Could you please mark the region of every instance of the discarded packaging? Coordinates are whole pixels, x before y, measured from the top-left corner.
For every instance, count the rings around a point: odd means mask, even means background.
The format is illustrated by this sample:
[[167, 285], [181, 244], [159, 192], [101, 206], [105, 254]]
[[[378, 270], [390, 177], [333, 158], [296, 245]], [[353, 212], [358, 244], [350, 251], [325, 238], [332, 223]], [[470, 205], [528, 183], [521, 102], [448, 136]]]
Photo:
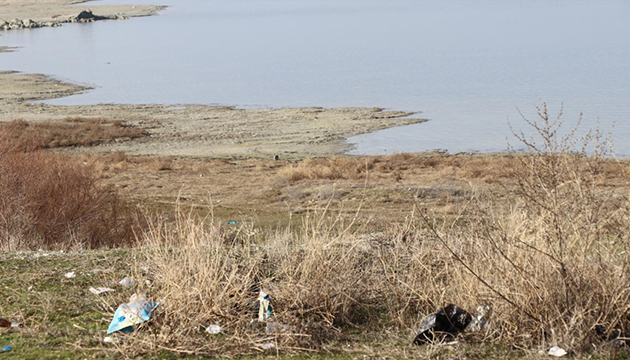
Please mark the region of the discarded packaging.
[[270, 343], [266, 343], [260, 344], [258, 346], [265, 350], [268, 350], [276, 347], [274, 343], [268, 342]]
[[117, 344], [121, 342], [122, 341], [118, 338], [110, 336], [108, 336], [103, 339], [104, 344], [105, 343], [108, 343]]
[[556, 357], [561, 357], [567, 354], [567, 351], [557, 346], [553, 346], [555, 347], [550, 348], [548, 352], [549, 355]]
[[228, 221], [227, 224], [230, 225], [237, 225], [238, 223], [238, 221]]
[[489, 306], [484, 304], [478, 307], [475, 313], [472, 317], [471, 323], [466, 329], [467, 332], [478, 332], [483, 330], [486, 326], [488, 322], [492, 312], [492, 310]]
[[6, 346], [2, 347], [1, 353], [2, 352], [8, 352], [12, 350], [13, 349], [9, 346]]
[[272, 309], [270, 302], [270, 298], [268, 294], [263, 290], [261, 288], [258, 298], [259, 305], [258, 314], [258, 321], [262, 322], [267, 320], [267, 319], [271, 317], [271, 313]]
[[130, 299], [130, 302], [119, 306], [115, 313], [112, 321], [108, 329], [107, 334], [110, 334], [119, 331], [127, 333], [134, 331], [134, 326], [142, 323], [151, 320], [155, 309], [159, 306], [159, 303], [147, 300], [145, 295], [133, 294]]
[[0, 318], [0, 327], [8, 328], [15, 327], [22, 327], [22, 325], [18, 323], [10, 321], [6, 319]]
[[125, 287], [129, 287], [133, 286], [134, 282], [132, 279], [127, 276], [126, 276], [118, 283], [122, 286]]
[[218, 334], [221, 332], [221, 328], [220, 325], [214, 324], [212, 325], [211, 325], [206, 328], [206, 332], [209, 334]]
[[92, 294], [99, 295], [110, 292], [114, 292], [116, 290], [109, 288], [105, 287], [101, 287], [93, 288], [95, 287], [90, 287], [89, 290]]
[[65, 274], [65, 277], [69, 279], [71, 278], [75, 278], [76, 277], [76, 273], [74, 272], [69, 272]]
[[472, 320], [472, 316], [466, 311], [453, 304], [451, 304], [428, 316], [423, 325], [418, 332], [413, 342], [414, 345], [421, 345], [427, 343], [438, 341], [451, 340], [456, 334], [465, 330]]

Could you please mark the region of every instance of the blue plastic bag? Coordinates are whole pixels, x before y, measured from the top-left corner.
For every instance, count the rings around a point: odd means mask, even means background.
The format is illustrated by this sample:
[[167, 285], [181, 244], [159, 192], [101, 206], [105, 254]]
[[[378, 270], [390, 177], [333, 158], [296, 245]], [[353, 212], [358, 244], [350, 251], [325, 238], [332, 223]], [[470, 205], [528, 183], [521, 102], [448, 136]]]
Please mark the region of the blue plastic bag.
[[108, 329], [107, 334], [119, 331], [128, 333], [133, 331], [135, 326], [151, 319], [155, 310], [160, 304], [152, 301], [147, 301], [145, 295], [138, 295], [134, 294], [130, 299], [130, 302], [125, 304], [120, 305], [116, 311]]

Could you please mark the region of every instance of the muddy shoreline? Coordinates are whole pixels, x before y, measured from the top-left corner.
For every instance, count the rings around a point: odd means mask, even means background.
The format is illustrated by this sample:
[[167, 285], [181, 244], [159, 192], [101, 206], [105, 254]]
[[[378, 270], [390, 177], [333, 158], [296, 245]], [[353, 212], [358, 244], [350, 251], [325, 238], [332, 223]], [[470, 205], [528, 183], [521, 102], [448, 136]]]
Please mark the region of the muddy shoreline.
[[[118, 141], [90, 148], [73, 148], [72, 152], [124, 152], [130, 155], [147, 155], [228, 158], [244, 158], [248, 157], [267, 158], [279, 157], [289, 159], [340, 154], [350, 149], [351, 145], [346, 142], [346, 138], [387, 128], [418, 123], [426, 120], [410, 117], [415, 113], [398, 111], [386, 111], [380, 108], [289, 108], [245, 110], [227, 106], [212, 106], [189, 104], [149, 105], [127, 104], [113, 104], [58, 106], [43, 104], [38, 101], [69, 96], [89, 90], [89, 88], [60, 81], [46, 75], [21, 73], [13, 71], [0, 71], [0, 121], [10, 121], [20, 119], [31, 121], [59, 121], [69, 117], [104, 118], [124, 121], [129, 125], [143, 127], [149, 135], [140, 139]], [[10, 15], [20, 14], [33, 21], [47, 20], [56, 13], [68, 14], [83, 10], [83, 6], [68, 6], [69, 0], [42, 0], [25, 3], [13, 0], [0, 4], [0, 21]], [[90, 3], [89, 9], [100, 16], [144, 16], [156, 14], [160, 7], [152, 6], [94, 6]], [[15, 50], [0, 47], [0, 52]]]

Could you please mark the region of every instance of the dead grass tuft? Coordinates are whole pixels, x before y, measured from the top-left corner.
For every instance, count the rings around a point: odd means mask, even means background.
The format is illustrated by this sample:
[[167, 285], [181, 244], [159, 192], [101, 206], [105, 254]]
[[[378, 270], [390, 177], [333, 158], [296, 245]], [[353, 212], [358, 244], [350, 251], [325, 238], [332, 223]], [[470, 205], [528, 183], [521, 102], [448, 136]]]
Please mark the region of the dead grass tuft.
[[[234, 355], [257, 353], [263, 343], [274, 343], [277, 350], [292, 352], [297, 350], [318, 349], [330, 341], [343, 337], [345, 331], [377, 326], [412, 328], [421, 315], [436, 306], [430, 299], [439, 299], [438, 287], [425, 287], [422, 282], [445, 260], [426, 251], [414, 251], [423, 247], [421, 237], [407, 229], [403, 231], [396, 228], [386, 236], [377, 238], [344, 231], [348, 224], [325, 222], [322, 217], [312, 214], [304, 218], [304, 230], [298, 233], [289, 230], [276, 232], [273, 236], [253, 232], [246, 224], [234, 233], [211, 221], [182, 216], [174, 228], [158, 221], [145, 236], [142, 242], [147, 245], [139, 256], [146, 258], [159, 281], [154, 288], [144, 289], [163, 301], [162, 315], [155, 321], [158, 328], [170, 330], [144, 346], [151, 348], [185, 349], [196, 354], [213, 355], [229, 353]], [[274, 314], [268, 322], [257, 321], [256, 299], [261, 288], [270, 294]], [[203, 331], [209, 324], [219, 324], [223, 329], [223, 336], [205, 337]], [[131, 346], [138, 351], [138, 342]]]
[[338, 157], [330, 159], [308, 159], [301, 161], [296, 165], [292, 164], [282, 168], [278, 171], [278, 176], [293, 181], [297, 181], [305, 179], [326, 179], [330, 180], [341, 179], [364, 179], [368, 170], [372, 169], [375, 161], [368, 158]]

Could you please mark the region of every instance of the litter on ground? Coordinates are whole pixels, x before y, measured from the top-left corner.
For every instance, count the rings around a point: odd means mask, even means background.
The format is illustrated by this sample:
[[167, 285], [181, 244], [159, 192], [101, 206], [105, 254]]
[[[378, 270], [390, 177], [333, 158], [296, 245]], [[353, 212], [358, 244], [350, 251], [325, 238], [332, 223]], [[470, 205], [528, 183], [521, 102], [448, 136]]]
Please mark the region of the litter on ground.
[[268, 350], [276, 347], [274, 343], [268, 342], [269, 343], [258, 344], [258, 346], [264, 350]]
[[130, 277], [126, 276], [118, 283], [122, 286], [125, 287], [129, 287], [133, 286], [134, 282]]
[[213, 325], [210, 325], [206, 328], [206, 332], [209, 334], [219, 334], [221, 331], [221, 326], [216, 324], [211, 324]]
[[94, 288], [96, 287], [90, 287], [89, 290], [92, 293], [96, 295], [99, 295], [110, 292], [114, 292], [115, 290], [110, 288], [104, 287], [100, 287]]
[[261, 288], [258, 298], [259, 305], [258, 312], [258, 321], [262, 322], [267, 320], [267, 319], [271, 317], [272, 308], [270, 302], [270, 298], [268, 294], [263, 290]]
[[472, 316], [466, 311], [453, 304], [451, 304], [428, 316], [423, 325], [418, 332], [413, 342], [414, 346], [438, 341], [451, 340], [457, 334], [464, 331], [467, 326], [472, 322]]
[[18, 327], [22, 327], [22, 325], [16, 322], [12, 322], [12, 321], [6, 319], [0, 318], [0, 327], [9, 328]]
[[556, 345], [556, 346], [553, 347], [549, 349], [548, 354], [555, 357], [561, 357], [567, 354], [567, 351], [561, 348]]
[[120, 331], [127, 333], [133, 331], [135, 326], [147, 321], [151, 320], [155, 309], [159, 306], [159, 303], [147, 300], [145, 295], [141, 294], [135, 294], [130, 297], [130, 302], [125, 304], [120, 305], [116, 311], [108, 329], [107, 334], [109, 334]]

